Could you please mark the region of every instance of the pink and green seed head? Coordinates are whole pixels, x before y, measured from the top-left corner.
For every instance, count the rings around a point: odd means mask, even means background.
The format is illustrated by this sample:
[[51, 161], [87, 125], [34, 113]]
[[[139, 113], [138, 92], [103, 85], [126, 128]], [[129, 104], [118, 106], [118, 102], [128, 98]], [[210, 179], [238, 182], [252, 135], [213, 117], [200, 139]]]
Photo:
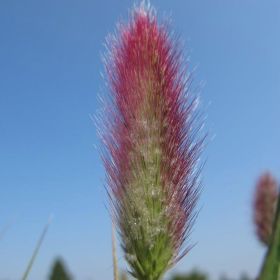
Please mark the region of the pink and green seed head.
[[269, 173], [264, 173], [259, 179], [257, 183], [256, 188], [254, 204], [254, 220], [256, 228], [257, 235], [259, 239], [263, 244], [268, 245], [270, 244], [273, 228], [279, 193], [278, 185], [276, 179]]
[[198, 180], [197, 161], [200, 153], [202, 141], [196, 141], [195, 114], [196, 99], [190, 97], [189, 92], [190, 81], [186, 69], [182, 67], [183, 58], [180, 51], [176, 45], [177, 41], [173, 40], [164, 24], [159, 24], [155, 15], [148, 9], [142, 6], [133, 11], [132, 19], [128, 24], [120, 26], [116, 37], [111, 38], [109, 45], [110, 52], [106, 64], [106, 68], [111, 95], [111, 102], [109, 108], [109, 114], [106, 121], [108, 128], [104, 135], [106, 150], [103, 156], [107, 174], [108, 188], [114, 219], [118, 226], [123, 248], [132, 273], [137, 279], [154, 280], [160, 279], [165, 271], [182, 257], [186, 253], [185, 246], [185, 240], [188, 235], [194, 220], [196, 203], [198, 196]]

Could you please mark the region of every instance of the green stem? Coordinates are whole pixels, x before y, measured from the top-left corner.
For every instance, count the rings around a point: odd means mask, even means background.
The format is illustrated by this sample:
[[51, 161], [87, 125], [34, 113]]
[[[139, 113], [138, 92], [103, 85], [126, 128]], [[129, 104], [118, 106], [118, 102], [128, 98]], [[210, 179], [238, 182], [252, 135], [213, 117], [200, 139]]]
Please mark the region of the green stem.
[[277, 210], [275, 218], [273, 234], [271, 242], [267, 253], [264, 262], [260, 275], [258, 279], [259, 280], [280, 280], [280, 196], [278, 199], [278, 203]]

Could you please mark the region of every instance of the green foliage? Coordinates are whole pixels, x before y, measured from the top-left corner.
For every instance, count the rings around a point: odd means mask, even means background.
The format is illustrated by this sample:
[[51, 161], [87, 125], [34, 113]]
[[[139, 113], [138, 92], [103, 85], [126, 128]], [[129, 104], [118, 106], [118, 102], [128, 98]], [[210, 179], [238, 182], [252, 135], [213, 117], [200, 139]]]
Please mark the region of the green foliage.
[[[195, 270], [190, 273], [186, 274], [176, 274], [170, 277], [169, 280], [208, 280], [211, 278], [208, 278], [207, 274], [204, 273], [197, 270]], [[244, 274], [241, 274], [240, 278], [237, 279], [241, 280], [253, 280], [247, 274], [243, 273]], [[120, 280], [126, 280], [130, 279], [126, 273], [124, 272], [122, 272], [120, 276]], [[228, 276], [222, 275], [224, 276], [221, 276], [220, 280], [234, 280], [236, 279], [230, 278], [226, 277]]]
[[245, 274], [242, 274], [240, 280], [250, 280], [252, 279]]
[[70, 280], [72, 279], [68, 273], [62, 260], [61, 259], [57, 259], [54, 264], [50, 275], [49, 280]]
[[189, 274], [183, 275], [174, 275], [172, 278], [171, 276], [171, 280], [207, 280], [208, 278], [206, 274], [196, 271], [194, 271]]
[[[239, 279], [240, 280], [253, 280], [245, 274], [242, 274]], [[222, 280], [234, 280], [232, 278], [228, 278], [228, 277], [224, 275], [219, 279]]]

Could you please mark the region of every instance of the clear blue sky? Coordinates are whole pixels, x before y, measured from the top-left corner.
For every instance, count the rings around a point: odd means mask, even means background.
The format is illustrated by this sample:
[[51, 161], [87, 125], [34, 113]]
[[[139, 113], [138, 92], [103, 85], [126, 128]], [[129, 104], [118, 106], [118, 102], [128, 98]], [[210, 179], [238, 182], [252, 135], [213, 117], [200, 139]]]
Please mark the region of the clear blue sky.
[[[31, 280], [46, 279], [53, 258], [59, 255], [64, 257], [77, 280], [112, 280], [110, 218], [104, 205], [105, 195], [103, 191], [104, 173], [96, 146], [98, 142], [94, 125], [90, 117], [98, 108], [98, 94], [104, 93], [104, 83], [99, 72], [103, 70], [100, 55], [104, 50], [104, 37], [113, 30], [118, 19], [127, 17], [128, 8], [133, 5], [133, 1], [93, 0], [51, 0], [47, 1], [29, 0], [1, 0], [0, 5], [0, 229], [11, 221], [12, 225], [0, 243], [0, 279], [16, 280], [20, 278], [42, 229], [51, 212], [55, 217], [31, 275]], [[196, 68], [196, 82], [205, 82], [201, 94], [202, 108], [207, 115], [206, 126], [210, 136], [204, 156], [208, 160], [202, 174], [204, 189], [200, 202], [201, 211], [191, 239], [198, 244], [176, 268], [184, 272], [196, 266], [210, 273], [214, 278], [224, 272], [234, 277], [244, 270], [254, 276], [259, 268], [264, 252], [255, 237], [251, 219], [251, 210], [253, 186], [259, 173], [268, 168], [280, 179], [280, 158], [279, 154], [280, 132], [279, 128], [280, 106], [280, 2], [276, 0], [173, 0], [155, 0], [151, 3], [158, 9], [159, 15], [172, 15], [173, 27], [186, 43], [185, 51], [190, 55], [191, 66]]]

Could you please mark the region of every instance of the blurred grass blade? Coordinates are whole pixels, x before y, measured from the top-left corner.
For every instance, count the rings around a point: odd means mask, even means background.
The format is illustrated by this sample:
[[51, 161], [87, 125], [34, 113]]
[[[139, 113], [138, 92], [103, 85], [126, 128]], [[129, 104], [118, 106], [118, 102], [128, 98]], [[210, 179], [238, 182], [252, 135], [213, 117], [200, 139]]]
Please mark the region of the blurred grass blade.
[[264, 262], [260, 275], [258, 279], [259, 280], [280, 280], [280, 201], [278, 198], [278, 204], [277, 211], [275, 219], [273, 235], [272, 241], [269, 248], [266, 256]]
[[118, 265], [117, 261], [116, 246], [115, 229], [113, 222], [112, 224], [112, 247], [113, 263], [113, 268], [114, 276], [114, 280], [118, 280], [119, 276], [118, 278]]
[[45, 226], [39, 239], [34, 250], [31, 258], [29, 262], [26, 270], [22, 278], [22, 280], [27, 280], [32, 267], [35, 260], [42, 244], [43, 242], [49, 227], [51, 223], [51, 217], [48, 222]]

